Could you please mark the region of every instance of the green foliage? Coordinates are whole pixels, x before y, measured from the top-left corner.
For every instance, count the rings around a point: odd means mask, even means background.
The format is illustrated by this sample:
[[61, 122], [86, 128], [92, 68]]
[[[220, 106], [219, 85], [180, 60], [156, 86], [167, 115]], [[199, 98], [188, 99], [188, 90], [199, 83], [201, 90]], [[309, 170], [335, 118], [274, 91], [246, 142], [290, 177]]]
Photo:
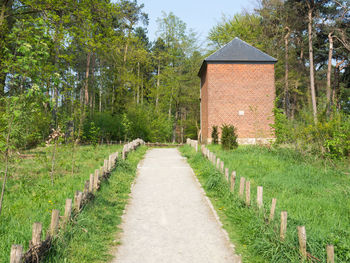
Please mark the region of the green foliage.
[[[263, 28], [261, 24], [261, 17], [254, 14], [236, 14], [232, 17], [228, 17], [224, 15], [219, 23], [210, 30], [208, 38], [213, 46], [217, 48], [223, 46], [227, 43], [231, 41], [234, 37], [238, 37], [256, 46], [256, 41], [262, 34]], [[258, 44], [258, 48], [262, 47]]]
[[211, 132], [212, 142], [214, 144], [218, 144], [219, 140], [218, 127], [216, 126], [212, 126], [212, 134]]
[[223, 149], [226, 150], [230, 150], [238, 147], [237, 136], [235, 131], [235, 127], [232, 125], [228, 125], [224, 124], [223, 126], [222, 124], [221, 130], [222, 134], [221, 135], [221, 144]]
[[23, 94], [16, 96], [0, 98], [0, 104], [4, 106], [0, 112], [0, 131], [1, 135], [0, 140], [0, 144], [5, 143], [9, 125], [11, 126], [10, 137], [10, 145], [12, 149], [26, 149], [31, 148], [44, 141], [47, 137], [49, 133], [49, 127], [50, 119], [45, 114], [43, 108], [43, 104], [47, 101], [39, 89], [32, 89]]
[[300, 120], [296, 120], [294, 121], [288, 120], [281, 110], [275, 109], [275, 123], [273, 126], [277, 139], [275, 144], [291, 144], [295, 143], [296, 149], [306, 154], [312, 154], [333, 159], [340, 159], [349, 157], [350, 147], [350, 116], [345, 113], [334, 111], [330, 119], [320, 116], [318, 122], [315, 124], [310, 113], [305, 112]]

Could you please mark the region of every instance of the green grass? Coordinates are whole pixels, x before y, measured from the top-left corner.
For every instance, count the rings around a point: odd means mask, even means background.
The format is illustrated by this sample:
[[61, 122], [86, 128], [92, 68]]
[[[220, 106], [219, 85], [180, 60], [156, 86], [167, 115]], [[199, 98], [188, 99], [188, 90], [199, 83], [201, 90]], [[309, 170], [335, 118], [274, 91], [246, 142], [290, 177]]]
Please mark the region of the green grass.
[[[53, 187], [51, 184], [50, 176], [52, 148], [40, 148], [26, 152], [26, 158], [17, 158], [11, 164], [10, 171], [5, 193], [3, 210], [0, 219], [0, 262], [9, 262], [10, 249], [12, 244], [21, 244], [27, 251], [29, 239], [31, 239], [32, 225], [35, 221], [43, 223], [43, 231], [47, 230], [50, 223], [52, 209], [59, 209], [62, 216], [64, 212], [65, 199], [74, 197], [75, 190], [83, 190], [84, 182], [89, 179], [89, 175], [101, 166], [108, 155], [122, 148], [119, 144], [111, 146], [97, 146], [97, 148], [90, 146], [77, 147], [76, 151], [75, 170], [74, 176], [71, 174], [72, 156], [72, 148], [67, 146], [60, 146], [57, 151], [56, 158], [56, 167]], [[0, 170], [3, 170], [3, 163], [0, 163]]]
[[76, 263], [87, 262], [105, 262], [111, 259], [111, 250], [118, 242], [117, 234], [121, 230], [117, 227], [121, 222], [121, 217], [129, 196], [131, 185], [135, 178], [137, 165], [144, 155], [147, 148], [143, 146], [136, 151], [129, 154], [126, 161], [119, 161], [109, 180], [102, 184], [101, 189], [91, 203], [89, 203], [72, 223], [68, 226], [66, 231], [57, 238], [52, 249], [45, 262], [55, 263], [62, 262]]
[[[181, 149], [198, 176], [208, 195], [217, 209], [226, 228], [238, 251], [243, 254], [244, 262], [299, 262], [296, 226], [305, 224], [306, 228], [308, 245], [307, 250], [322, 262], [326, 262], [326, 253], [325, 248], [328, 243], [335, 245], [336, 262], [350, 262], [350, 256], [350, 209], [350, 189], [348, 167], [338, 168], [328, 166], [325, 162], [304, 157], [290, 150], [247, 146], [231, 151], [222, 151], [220, 146], [208, 146], [219, 158], [225, 162], [226, 167], [237, 172], [237, 180], [235, 194], [238, 190], [239, 177], [244, 176], [250, 180], [252, 195], [251, 199], [255, 204], [256, 196], [256, 188], [259, 184], [264, 187], [264, 209], [268, 215], [270, 203], [273, 197], [277, 198], [276, 219], [272, 226], [266, 224], [262, 216], [254, 206], [250, 209], [246, 208], [242, 201], [230, 192], [223, 175], [219, 174], [210, 162], [199, 154], [195, 154], [194, 150], [187, 146]], [[288, 218], [287, 237], [284, 243], [280, 242], [278, 235], [280, 211], [288, 211]]]

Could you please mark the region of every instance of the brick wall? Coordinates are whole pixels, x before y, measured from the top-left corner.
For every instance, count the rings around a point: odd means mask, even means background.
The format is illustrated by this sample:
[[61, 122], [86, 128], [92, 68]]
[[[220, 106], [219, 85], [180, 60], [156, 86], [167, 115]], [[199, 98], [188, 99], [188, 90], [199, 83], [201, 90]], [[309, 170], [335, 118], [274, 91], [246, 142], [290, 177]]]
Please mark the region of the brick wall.
[[208, 63], [207, 68], [202, 75], [202, 88], [201, 92], [202, 104], [202, 140], [211, 139], [211, 127], [216, 124], [219, 128], [223, 123], [229, 124], [233, 124], [237, 129], [239, 139], [248, 139], [253, 143], [252, 139], [263, 138], [274, 138], [273, 131], [270, 126], [273, 122], [273, 109], [275, 96], [274, 75], [274, 64], [212, 64]]

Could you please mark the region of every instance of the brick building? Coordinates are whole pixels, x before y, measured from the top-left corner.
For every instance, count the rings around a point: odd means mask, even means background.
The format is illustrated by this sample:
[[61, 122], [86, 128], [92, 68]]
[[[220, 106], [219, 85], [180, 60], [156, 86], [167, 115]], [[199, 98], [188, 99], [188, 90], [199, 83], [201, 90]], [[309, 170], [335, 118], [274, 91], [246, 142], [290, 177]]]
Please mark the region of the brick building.
[[274, 122], [273, 111], [275, 95], [274, 70], [274, 65], [277, 60], [236, 37], [230, 42], [204, 60], [198, 75], [201, 79], [201, 136], [202, 142], [211, 142], [211, 136], [212, 126], [218, 126], [221, 135], [221, 124], [231, 124], [236, 127], [238, 136], [238, 142], [241, 144], [254, 144], [258, 142], [265, 142], [274, 138], [274, 133], [270, 125]]

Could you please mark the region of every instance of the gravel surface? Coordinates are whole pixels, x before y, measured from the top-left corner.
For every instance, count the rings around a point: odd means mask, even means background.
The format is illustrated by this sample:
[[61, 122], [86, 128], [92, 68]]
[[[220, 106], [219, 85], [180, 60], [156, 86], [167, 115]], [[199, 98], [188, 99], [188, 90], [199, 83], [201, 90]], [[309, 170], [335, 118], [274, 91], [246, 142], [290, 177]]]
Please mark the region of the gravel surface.
[[180, 154], [177, 149], [171, 148], [153, 149], [147, 152], [145, 158], [139, 165], [137, 178], [131, 194], [130, 200], [123, 217], [121, 244], [117, 249], [113, 263], [184, 263], [188, 262], [195, 263], [214, 263], [239, 262], [234, 254], [234, 247], [229, 241], [226, 233], [222, 228], [217, 216], [204, 192], [200, 186], [192, 170], [186, 161]]

